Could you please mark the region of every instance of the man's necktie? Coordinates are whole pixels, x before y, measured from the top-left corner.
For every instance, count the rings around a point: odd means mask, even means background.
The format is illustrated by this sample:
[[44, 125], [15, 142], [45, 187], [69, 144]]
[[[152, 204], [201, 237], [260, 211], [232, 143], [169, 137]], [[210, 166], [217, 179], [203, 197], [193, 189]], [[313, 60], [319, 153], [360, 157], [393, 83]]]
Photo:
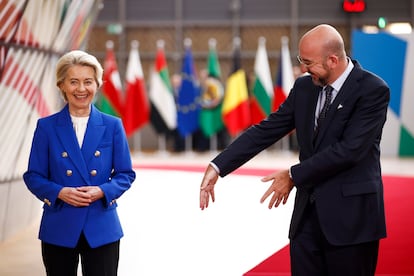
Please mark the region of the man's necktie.
[[329, 107], [331, 103], [332, 97], [332, 92], [333, 88], [329, 85], [328, 85], [324, 88], [325, 100], [325, 101], [323, 106], [319, 114], [317, 121], [317, 125], [315, 129], [315, 134], [317, 134], [318, 130], [318, 129], [321, 125], [326, 117]]

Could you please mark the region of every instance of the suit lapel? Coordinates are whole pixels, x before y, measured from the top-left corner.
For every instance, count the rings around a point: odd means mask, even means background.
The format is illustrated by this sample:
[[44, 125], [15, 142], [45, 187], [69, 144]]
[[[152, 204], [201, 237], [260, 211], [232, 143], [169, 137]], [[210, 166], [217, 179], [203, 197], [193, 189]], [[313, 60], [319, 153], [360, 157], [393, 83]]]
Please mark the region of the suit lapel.
[[314, 145], [314, 141], [313, 137], [314, 137], [315, 117], [315, 112], [319, 95], [320, 91], [322, 88], [318, 86], [314, 86], [314, 89], [309, 93], [311, 93], [309, 101], [312, 105], [308, 110], [308, 113], [306, 114], [306, 118], [309, 118], [309, 122], [307, 130], [308, 134], [307, 138], [308, 137], [310, 137], [313, 138], [308, 140], [308, 147], [313, 149]]
[[80, 150], [70, 117], [70, 116], [67, 104], [66, 106], [59, 114], [56, 127], [56, 132], [63, 146], [69, 157], [72, 161], [74, 165], [78, 170], [86, 182], [88, 182], [87, 175], [88, 175], [85, 161]]
[[82, 152], [84, 160], [89, 160], [94, 154], [104, 134], [106, 127], [103, 123], [102, 115], [101, 115], [92, 104], [90, 116], [88, 123], [88, 126], [85, 134], [84, 141], [82, 147]]
[[317, 147], [328, 128], [336, 113], [342, 108], [345, 101], [348, 96], [355, 94], [355, 92], [358, 88], [358, 80], [361, 72], [360, 67], [358, 63], [355, 63], [353, 69], [345, 81], [331, 105], [329, 109], [323, 124], [319, 130], [318, 134], [315, 141], [315, 147]]

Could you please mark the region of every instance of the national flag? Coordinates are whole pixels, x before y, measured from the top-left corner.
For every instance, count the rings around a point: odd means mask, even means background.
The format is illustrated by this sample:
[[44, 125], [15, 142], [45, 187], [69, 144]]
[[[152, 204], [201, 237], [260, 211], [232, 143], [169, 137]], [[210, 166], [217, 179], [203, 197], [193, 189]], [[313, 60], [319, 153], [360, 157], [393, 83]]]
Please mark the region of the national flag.
[[150, 112], [151, 122], [157, 133], [167, 133], [177, 128], [177, 114], [175, 100], [173, 91], [170, 80], [164, 49], [165, 44], [163, 40], [157, 40], [157, 50], [155, 63], [150, 75], [150, 83], [149, 96], [151, 104], [151, 110]]
[[264, 37], [260, 37], [258, 43], [258, 47], [255, 60], [254, 67], [254, 71], [255, 77], [253, 89], [250, 101], [251, 110], [251, 114], [252, 124], [258, 123], [265, 118], [270, 114], [272, 110], [273, 96], [273, 85], [271, 77], [270, 69], [266, 47], [266, 40]]
[[222, 112], [224, 124], [228, 130], [230, 135], [235, 136], [248, 127], [249, 127], [251, 122], [249, 104], [247, 83], [245, 73], [240, 64], [240, 38], [234, 38], [234, 68], [232, 73], [228, 79], [227, 79]]
[[279, 66], [279, 70], [276, 79], [276, 85], [274, 86], [273, 111], [276, 111], [279, 107], [286, 99], [294, 83], [294, 76], [290, 53], [288, 44], [289, 40], [285, 36], [281, 38], [281, 52]]
[[122, 118], [127, 137], [131, 136], [134, 132], [146, 124], [149, 120], [149, 115], [150, 109], [145, 84], [144, 77], [139, 54], [138, 47], [139, 46], [138, 41], [135, 40], [131, 42], [131, 50], [130, 50], [126, 73], [126, 98], [124, 106], [124, 112]]
[[201, 103], [202, 109], [200, 113], [200, 127], [203, 133], [206, 137], [210, 137], [223, 129], [224, 125], [221, 112], [222, 108], [222, 103], [224, 95], [224, 89], [220, 79], [221, 75], [220, 66], [216, 50], [216, 39], [209, 39], [209, 52], [207, 62], [207, 77], [202, 86], [203, 90], [201, 96]]
[[107, 41], [106, 46], [106, 58], [104, 63], [104, 67], [103, 82], [102, 92], [96, 103], [99, 110], [108, 114], [116, 116], [121, 116], [123, 107], [122, 94], [122, 86], [120, 77], [113, 49], [113, 41]]
[[177, 127], [179, 134], [183, 137], [190, 135], [199, 128], [200, 96], [200, 88], [195, 75], [195, 69], [191, 49], [191, 39], [185, 39], [185, 52], [183, 60], [181, 73], [182, 79], [177, 98]]

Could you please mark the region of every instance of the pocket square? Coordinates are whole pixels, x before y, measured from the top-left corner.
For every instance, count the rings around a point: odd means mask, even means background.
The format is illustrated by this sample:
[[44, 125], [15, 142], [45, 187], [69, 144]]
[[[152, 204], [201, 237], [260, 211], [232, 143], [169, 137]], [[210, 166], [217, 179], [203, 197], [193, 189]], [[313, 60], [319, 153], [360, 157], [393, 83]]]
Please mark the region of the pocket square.
[[343, 107], [342, 103], [341, 105], [340, 103], [337, 108], [337, 110], [344, 108]]

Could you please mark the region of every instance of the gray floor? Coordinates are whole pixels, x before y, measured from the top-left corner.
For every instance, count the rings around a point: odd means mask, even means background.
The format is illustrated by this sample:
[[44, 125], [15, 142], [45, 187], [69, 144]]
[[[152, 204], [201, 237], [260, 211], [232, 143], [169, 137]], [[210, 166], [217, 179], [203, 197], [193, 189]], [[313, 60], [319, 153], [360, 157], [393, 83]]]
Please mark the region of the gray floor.
[[37, 239], [38, 223], [36, 222], [22, 233], [20, 233], [16, 236], [0, 245], [0, 276], [27, 276], [31, 275], [36, 276], [45, 275], [42, 263], [40, 251], [40, 241]]

